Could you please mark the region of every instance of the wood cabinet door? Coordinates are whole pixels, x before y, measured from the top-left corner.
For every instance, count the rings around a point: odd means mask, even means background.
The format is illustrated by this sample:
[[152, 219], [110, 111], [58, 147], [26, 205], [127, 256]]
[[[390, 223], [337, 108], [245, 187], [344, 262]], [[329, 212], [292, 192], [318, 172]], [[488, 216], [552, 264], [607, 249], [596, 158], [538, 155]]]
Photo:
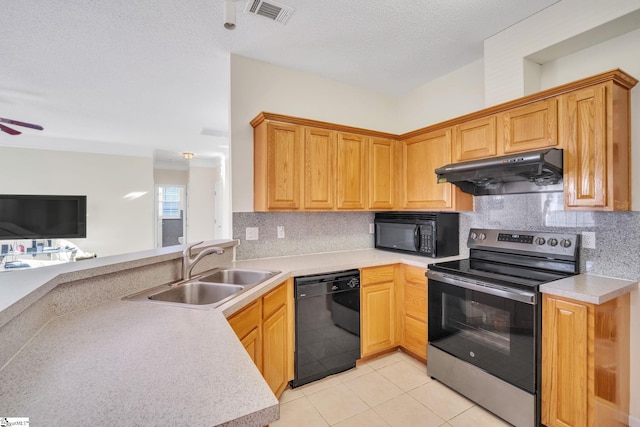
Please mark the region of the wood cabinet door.
[[398, 187], [397, 170], [397, 141], [379, 138], [372, 138], [369, 147], [368, 181], [369, 191], [368, 208], [378, 210], [390, 210], [396, 208]]
[[262, 337], [262, 299], [258, 299], [240, 311], [234, 314], [227, 319], [230, 325], [238, 337], [257, 367], [261, 373], [263, 369], [262, 356], [263, 352]]
[[296, 210], [301, 208], [302, 156], [302, 132], [299, 126], [273, 122], [267, 124], [267, 131], [266, 154], [267, 158], [266, 177], [257, 177], [267, 180], [267, 208], [277, 210]]
[[497, 155], [496, 116], [490, 116], [463, 123], [455, 127], [454, 144], [454, 158], [456, 162], [485, 158]]
[[498, 115], [498, 151], [506, 154], [558, 146], [557, 105], [557, 99], [553, 98], [521, 107], [512, 109]]
[[604, 84], [566, 94], [562, 97], [563, 119], [563, 132], [565, 149], [564, 156], [565, 169], [564, 174], [565, 208], [571, 208], [576, 207], [603, 208], [607, 206], [607, 195], [609, 174], [614, 172], [608, 170], [607, 127], [606, 88]]
[[279, 396], [286, 387], [288, 382], [288, 365], [287, 350], [288, 346], [287, 309], [286, 305], [283, 305], [269, 317], [264, 320], [263, 325], [263, 376], [271, 389], [276, 396]]
[[452, 196], [452, 184], [446, 183], [438, 184], [435, 169], [451, 163], [451, 129], [446, 129], [417, 136], [402, 142], [401, 164], [402, 162], [401, 208], [408, 209], [447, 209], [453, 207]]
[[345, 210], [360, 210], [365, 209], [367, 205], [366, 200], [368, 187], [367, 182], [367, 150], [368, 139], [360, 135], [339, 133], [337, 135], [337, 204], [335, 208]]
[[404, 275], [404, 280], [402, 292], [403, 304], [403, 334], [401, 346], [426, 362], [427, 357], [426, 347], [427, 345], [427, 323], [428, 315], [427, 292], [427, 280], [425, 276], [425, 268], [403, 265]]
[[426, 362], [427, 358], [427, 324], [419, 321], [411, 317], [405, 316], [404, 321], [404, 327], [403, 329], [404, 339], [401, 346], [422, 360]]
[[262, 373], [262, 344], [261, 329], [260, 327], [256, 327], [243, 337], [240, 340], [245, 349], [257, 367]]
[[588, 386], [588, 374], [589, 366], [593, 366], [593, 354], [589, 355], [589, 348], [593, 349], [593, 343], [589, 343], [589, 327], [593, 328], [593, 316], [589, 314], [589, 306], [554, 298], [544, 295], [543, 302], [542, 385], [542, 422], [548, 427], [584, 427], [588, 425], [589, 393], [593, 394], [593, 387]]
[[306, 128], [304, 141], [305, 159], [305, 183], [304, 187], [305, 209], [316, 210], [329, 210], [334, 208], [335, 204], [334, 196], [335, 190], [336, 138], [335, 132], [322, 129], [310, 128]]
[[383, 283], [365, 286], [361, 288], [361, 350], [362, 356], [370, 355], [388, 349], [393, 348], [395, 344], [395, 307], [394, 282]]

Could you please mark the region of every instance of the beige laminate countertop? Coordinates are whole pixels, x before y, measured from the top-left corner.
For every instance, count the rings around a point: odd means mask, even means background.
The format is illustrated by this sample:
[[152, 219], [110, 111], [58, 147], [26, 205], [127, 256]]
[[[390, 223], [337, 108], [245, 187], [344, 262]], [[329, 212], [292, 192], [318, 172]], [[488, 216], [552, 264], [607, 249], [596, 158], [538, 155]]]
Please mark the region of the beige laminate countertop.
[[542, 293], [573, 299], [578, 301], [596, 304], [601, 304], [632, 291], [638, 288], [638, 282], [634, 281], [588, 274], [581, 274], [569, 277], [541, 285], [540, 289]]
[[275, 287], [290, 277], [316, 273], [389, 264], [401, 262], [426, 267], [429, 263], [457, 258], [433, 259], [368, 249], [362, 250], [233, 262], [234, 267], [280, 270], [280, 274], [216, 309], [204, 310], [133, 301], [111, 300], [53, 319], [16, 355], [0, 371], [0, 406], [3, 416], [29, 417], [33, 425], [193, 425], [214, 426], [218, 425], [263, 426], [278, 419], [279, 403], [224, 318]]
[[112, 301], [58, 318], [51, 322], [12, 360], [0, 372], [0, 406], [3, 416], [29, 417], [33, 426], [96, 426], [100, 425], [129, 426], [159, 425], [212, 426], [262, 426], [277, 419], [279, 412], [278, 402], [221, 313], [214, 310], [200, 310], [125, 301]]

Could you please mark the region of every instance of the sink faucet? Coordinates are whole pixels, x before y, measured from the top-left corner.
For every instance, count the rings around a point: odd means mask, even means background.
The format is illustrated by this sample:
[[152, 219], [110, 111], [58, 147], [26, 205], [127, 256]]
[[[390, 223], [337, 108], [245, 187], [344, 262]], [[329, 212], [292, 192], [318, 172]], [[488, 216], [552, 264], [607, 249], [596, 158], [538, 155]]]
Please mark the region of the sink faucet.
[[194, 258], [192, 258], [191, 253], [192, 248], [199, 245], [203, 243], [203, 241], [189, 245], [183, 252], [182, 280], [187, 280], [191, 278], [191, 273], [196, 264], [206, 256], [214, 253], [220, 255], [224, 253], [224, 249], [216, 246], [209, 247], [203, 250]]

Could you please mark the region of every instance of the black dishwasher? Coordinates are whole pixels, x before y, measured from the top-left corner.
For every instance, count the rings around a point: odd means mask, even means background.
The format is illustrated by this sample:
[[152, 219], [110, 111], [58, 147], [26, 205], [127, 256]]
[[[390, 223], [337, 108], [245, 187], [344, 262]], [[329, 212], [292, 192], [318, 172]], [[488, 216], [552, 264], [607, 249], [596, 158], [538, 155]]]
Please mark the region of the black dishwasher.
[[360, 358], [360, 287], [359, 270], [352, 270], [307, 276], [296, 277], [294, 281], [295, 303], [295, 378], [290, 382], [293, 388], [354, 367], [356, 360]]

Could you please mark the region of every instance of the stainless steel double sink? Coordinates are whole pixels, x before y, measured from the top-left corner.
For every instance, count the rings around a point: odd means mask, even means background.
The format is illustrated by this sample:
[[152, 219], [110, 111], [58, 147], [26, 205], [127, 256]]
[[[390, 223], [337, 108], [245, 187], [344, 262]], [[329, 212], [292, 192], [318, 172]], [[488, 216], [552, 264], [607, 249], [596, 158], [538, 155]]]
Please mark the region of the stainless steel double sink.
[[207, 309], [221, 305], [245, 291], [277, 275], [281, 271], [243, 269], [237, 268], [219, 268], [202, 275], [172, 284], [158, 286], [124, 297], [124, 300], [142, 301]]

